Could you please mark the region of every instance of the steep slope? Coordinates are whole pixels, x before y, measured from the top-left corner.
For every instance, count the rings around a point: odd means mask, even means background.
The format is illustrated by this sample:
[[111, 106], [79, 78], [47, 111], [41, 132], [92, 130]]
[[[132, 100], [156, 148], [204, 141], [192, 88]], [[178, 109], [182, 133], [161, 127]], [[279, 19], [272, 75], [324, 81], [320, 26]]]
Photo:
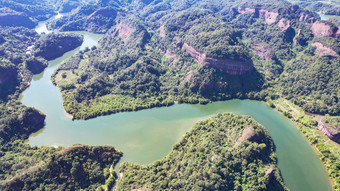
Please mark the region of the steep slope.
[[279, 170], [276, 166], [276, 162], [275, 155], [273, 151], [273, 143], [265, 129], [249, 117], [240, 116], [228, 114], [220, 114], [214, 117], [196, 124], [193, 129], [186, 134], [179, 143], [173, 146], [171, 153], [163, 159], [146, 166], [142, 166], [135, 164], [123, 163], [120, 168], [120, 174], [115, 190], [207, 190], [287, 190], [282, 181]]
[[[213, 16], [213, 12], [200, 10], [171, 14], [159, 22], [164, 23], [153, 30], [147, 27], [145, 22], [135, 17], [125, 19], [108, 31], [100, 42], [98, 46], [87, 52], [81, 53], [68, 61], [59, 68], [56, 74], [56, 79], [63, 73], [71, 72], [77, 74], [70, 80], [72, 85], [60, 83], [55, 79], [56, 84], [63, 90], [65, 109], [76, 119], [86, 119], [99, 115], [129, 110], [134, 110], [170, 104], [175, 100], [192, 103], [206, 103], [210, 100], [222, 100], [234, 97], [242, 97], [248, 92], [260, 90], [263, 84], [262, 78], [254, 68], [248, 50], [239, 39], [241, 35], [221, 20]], [[72, 88], [64, 89], [65, 85]], [[186, 20], [189, 16], [192, 20]], [[211, 25], [205, 25], [208, 21]]]
[[[122, 155], [122, 153], [109, 146], [86, 146], [76, 145], [66, 148], [58, 147], [60, 148], [42, 147], [44, 148], [29, 147], [25, 144], [17, 141], [9, 145], [0, 146], [2, 155], [0, 159], [1, 168], [0, 166], [1, 176], [0, 189], [3, 190], [76, 190], [84, 189], [89, 190], [95, 190], [98, 188], [103, 188], [107, 189], [112, 187], [115, 181], [116, 175], [110, 170], [119, 160]], [[15, 146], [16, 150], [8, 150], [9, 146]]]

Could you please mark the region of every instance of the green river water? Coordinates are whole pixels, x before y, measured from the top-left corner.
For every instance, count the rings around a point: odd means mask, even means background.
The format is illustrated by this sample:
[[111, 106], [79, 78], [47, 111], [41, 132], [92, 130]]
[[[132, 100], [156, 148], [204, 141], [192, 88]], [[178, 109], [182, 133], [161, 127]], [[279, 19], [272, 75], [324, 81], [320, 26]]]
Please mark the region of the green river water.
[[[53, 85], [50, 78], [53, 73], [63, 61], [86, 47], [93, 47], [102, 36], [85, 32], [76, 32], [84, 35], [84, 42], [82, 46], [65, 54], [61, 57], [49, 62], [49, 66], [43, 73], [34, 76], [30, 87], [22, 94], [22, 103], [36, 108], [43, 112], [47, 115], [45, 128], [34, 134], [29, 139], [29, 145], [68, 146], [78, 143], [92, 145], [111, 145], [125, 153], [121, 161], [135, 162], [141, 164], [148, 164], [161, 159], [171, 151], [172, 145], [179, 141], [184, 134], [192, 128], [195, 122], [205, 119], [218, 113], [227, 112], [244, 115], [249, 115], [266, 128], [275, 142], [278, 165], [281, 170], [285, 183], [292, 191], [326, 191], [331, 190], [330, 182], [323, 166], [311, 147], [305, 139], [298, 131], [295, 125], [276, 111], [268, 107], [265, 103], [247, 100], [234, 100], [214, 103], [206, 105], [176, 104], [170, 107], [157, 108], [133, 112], [120, 113], [84, 121], [83, 120], [73, 121], [68, 117], [63, 108], [61, 94], [58, 87]], [[36, 29], [39, 33], [43, 32], [48, 33], [44, 23], [40, 23]]]

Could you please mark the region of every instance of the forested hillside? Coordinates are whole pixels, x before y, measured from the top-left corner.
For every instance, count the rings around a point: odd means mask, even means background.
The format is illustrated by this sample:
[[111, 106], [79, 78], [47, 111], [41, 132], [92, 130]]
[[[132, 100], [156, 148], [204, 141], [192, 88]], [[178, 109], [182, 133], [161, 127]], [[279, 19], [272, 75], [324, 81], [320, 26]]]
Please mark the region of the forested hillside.
[[[94, 190], [98, 188], [105, 189], [111, 188], [115, 182], [116, 176], [112, 168], [120, 159], [122, 153], [109, 146], [85, 146], [77, 145], [69, 148], [33, 147], [23, 142], [33, 133], [44, 127], [45, 114], [33, 108], [28, 108], [20, 103], [20, 95], [30, 84], [33, 74], [41, 73], [47, 65], [47, 59], [52, 59], [80, 45], [83, 39], [80, 35], [54, 33], [50, 35], [41, 35], [30, 29], [36, 25], [38, 20], [44, 20], [57, 13], [48, 1], [12, 0], [14, 1], [0, 1], [0, 190], [76, 190], [83, 189]], [[58, 51], [54, 50], [59, 47]]]
[[221, 114], [197, 124], [186, 134], [179, 143], [175, 144], [170, 154], [163, 159], [146, 166], [142, 166], [135, 164], [123, 163], [120, 168], [121, 173], [115, 190], [131, 190], [135, 189], [148, 190], [273, 190], [277, 191], [282, 190], [287, 190], [283, 183], [279, 170], [276, 166], [276, 159], [273, 149], [274, 145], [267, 131], [250, 117], [240, 116], [227, 113]]
[[[338, 45], [339, 29], [336, 23], [318, 21], [318, 15], [295, 6], [288, 5], [280, 1], [274, 3], [238, 1], [234, 2], [200, 1], [183, 2], [171, 1], [140, 2], [127, 5], [123, 2], [108, 1], [84, 6], [72, 12], [62, 20], [50, 25], [61, 30], [74, 29], [96, 31], [86, 26], [94, 26], [89, 15], [98, 15], [98, 9], [112, 9], [114, 22], [96, 32], [106, 32], [99, 45], [75, 56], [59, 68], [54, 77], [54, 82], [62, 89], [65, 109], [76, 119], [86, 119], [115, 112], [136, 110], [158, 106], [170, 105], [173, 101], [205, 104], [210, 101], [223, 100], [234, 98], [247, 98], [261, 100], [275, 99], [283, 95], [304, 108], [306, 112], [335, 115], [339, 114], [338, 89], [339, 71], [339, 54]], [[78, 17], [82, 22], [73, 20]]]
[[326, 1], [320, 0], [322, 1], [316, 0], [288, 0], [288, 2], [290, 2], [294, 4], [296, 4], [309, 10], [322, 13], [328, 15], [336, 15], [340, 16], [340, 5], [338, 1], [336, 0], [330, 0]]
[[[212, 101], [240, 98], [271, 101], [282, 97], [301, 107], [304, 111], [319, 114], [339, 115], [340, 109], [339, 97], [340, 71], [340, 21], [335, 19], [320, 22], [320, 18], [313, 10], [337, 15], [338, 7], [335, 2], [295, 1], [299, 6], [289, 4], [285, 1], [199, 0], [184, 1], [180, 0], [90, 0], [85, 2], [81, 0], [1, 0], [0, 5], [0, 190], [72, 190], [89, 189], [109, 190], [115, 184], [116, 176], [113, 168], [123, 154], [109, 146], [84, 146], [76, 145], [68, 148], [32, 147], [24, 143], [31, 133], [36, 132], [44, 126], [45, 115], [34, 108], [29, 108], [20, 103], [20, 94], [29, 86], [33, 75], [42, 72], [49, 61], [80, 45], [82, 41], [82, 36], [64, 33], [38, 34], [33, 29], [39, 21], [45, 20], [60, 12], [65, 14], [62, 18], [49, 23], [49, 28], [61, 31], [83, 30], [104, 34], [98, 45], [82, 51], [68, 60], [56, 70], [51, 80], [62, 90], [65, 110], [76, 119], [87, 119], [116, 112], [131, 111], [180, 103], [194, 103], [207, 104]], [[126, 163], [121, 167], [122, 176], [117, 186], [123, 190], [138, 189], [220, 189], [285, 190], [277, 167], [272, 143], [266, 131], [250, 118], [224, 114], [198, 124], [181, 141], [166, 158], [146, 167]], [[332, 172], [339, 166], [328, 148], [321, 143], [322, 159], [332, 165]], [[337, 128], [336, 118], [327, 115], [326, 121]], [[338, 183], [338, 173], [331, 173]]]

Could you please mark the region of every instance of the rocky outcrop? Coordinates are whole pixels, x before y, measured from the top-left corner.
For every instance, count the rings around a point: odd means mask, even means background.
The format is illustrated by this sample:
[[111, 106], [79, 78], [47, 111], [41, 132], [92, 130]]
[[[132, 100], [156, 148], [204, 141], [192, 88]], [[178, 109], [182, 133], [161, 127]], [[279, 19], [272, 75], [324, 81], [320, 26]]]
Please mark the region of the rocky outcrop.
[[272, 179], [273, 175], [274, 177], [274, 169], [273, 168], [269, 168], [266, 172], [266, 174], [265, 175], [269, 177], [269, 180]]
[[16, 27], [21, 26], [26, 27], [31, 29], [35, 27], [36, 24], [32, 21], [29, 17], [22, 13], [1, 13], [0, 16], [0, 26], [4, 26]]
[[105, 17], [115, 18], [117, 14], [117, 12], [113, 9], [109, 7], [107, 8], [103, 8], [98, 10], [94, 12], [90, 15], [89, 15], [87, 19], [90, 19], [96, 17], [96, 16]]
[[315, 42], [311, 45], [315, 47], [316, 47], [315, 53], [318, 55], [323, 56], [328, 56], [336, 58], [340, 58], [340, 56], [332, 49], [323, 45], [323, 44], [319, 42]]
[[166, 34], [164, 25], [162, 25], [159, 29], [159, 35], [160, 37], [165, 38]]
[[277, 18], [279, 14], [275, 12], [270, 12], [266, 10], [260, 9], [259, 12], [259, 16], [260, 18], [264, 18], [266, 23], [266, 24], [270, 25], [274, 25], [276, 23], [277, 19]]
[[338, 38], [340, 38], [340, 29], [339, 27], [336, 33], [335, 32], [335, 37]]
[[299, 29], [296, 36], [295, 37], [293, 41], [294, 41], [294, 45], [298, 44], [299, 42], [300, 36], [301, 38], [301, 33], [302, 29]]
[[304, 12], [300, 14], [300, 16], [299, 21], [303, 21], [309, 23], [314, 23], [315, 22], [315, 18]]
[[250, 140], [255, 136], [255, 132], [254, 128], [250, 127], [249, 127], [245, 129], [244, 129], [241, 136], [238, 140], [238, 141], [242, 142], [240, 141]]
[[284, 18], [280, 20], [277, 25], [281, 30], [286, 30], [291, 27], [291, 25], [290, 20], [284, 19]]
[[318, 122], [318, 127], [320, 131], [324, 134], [330, 139], [339, 144], [340, 144], [340, 133], [337, 127], [333, 126], [326, 126], [320, 119]]
[[262, 59], [266, 59], [267, 61], [271, 60], [273, 56], [273, 52], [270, 48], [265, 46], [261, 44], [253, 44], [252, 46], [252, 50], [254, 50], [256, 54], [260, 56]]
[[256, 13], [256, 9], [251, 8], [239, 7], [238, 8], [238, 12], [241, 14], [248, 13], [248, 12], [256, 14], [254, 13]]
[[211, 67], [219, 70], [222, 72], [235, 75], [243, 75], [253, 70], [253, 65], [251, 60], [247, 61], [242, 61], [227, 59], [218, 59], [207, 57], [206, 54], [198, 51], [193, 47], [189, 45], [185, 42], [182, 47], [189, 55], [195, 59], [195, 61], [199, 63], [203, 67]]
[[264, 132], [260, 130], [260, 131], [255, 132], [255, 129], [252, 127], [248, 127], [246, 128], [242, 131], [242, 135], [239, 138], [237, 142], [240, 142], [248, 140], [248, 141], [255, 142], [263, 138], [264, 136]]
[[267, 10], [264, 9], [252, 8], [238, 7], [238, 11], [240, 14], [249, 13], [253, 13], [254, 17], [259, 18], [264, 18], [266, 23], [266, 24], [271, 25], [275, 24], [277, 22], [277, 18], [279, 14], [276, 12], [271, 12]]
[[312, 32], [315, 38], [316, 37], [331, 36], [336, 36], [334, 35], [338, 32], [337, 31], [333, 29], [331, 25], [320, 21], [318, 21], [314, 23], [311, 28]]
[[131, 35], [136, 29], [133, 27], [127, 24], [120, 23], [122, 24], [117, 25], [115, 31], [121, 39], [125, 44], [128, 43], [129, 39], [129, 38]]

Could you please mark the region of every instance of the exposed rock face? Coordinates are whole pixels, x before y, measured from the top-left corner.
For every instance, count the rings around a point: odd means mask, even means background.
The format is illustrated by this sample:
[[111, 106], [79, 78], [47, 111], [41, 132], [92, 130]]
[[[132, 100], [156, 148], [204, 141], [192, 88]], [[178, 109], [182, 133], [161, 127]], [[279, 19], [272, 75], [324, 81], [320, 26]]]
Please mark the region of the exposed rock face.
[[295, 45], [299, 42], [298, 41], [297, 39], [300, 37], [302, 29], [299, 29], [295, 38], [294, 39], [294, 43]]
[[316, 54], [320, 55], [321, 56], [329, 56], [337, 58], [340, 58], [340, 56], [332, 49], [323, 45], [323, 44], [319, 42], [315, 42], [311, 45], [316, 47]]
[[266, 23], [266, 24], [271, 25], [275, 24], [277, 22], [277, 18], [279, 14], [275, 12], [271, 12], [267, 10], [254, 8], [255, 9], [251, 8], [238, 7], [238, 11], [241, 15], [242, 14], [249, 12], [254, 14], [254, 17], [264, 18]]
[[290, 28], [291, 24], [290, 25], [290, 20], [284, 19], [284, 18], [280, 20], [277, 25], [278, 25], [278, 27], [282, 30], [288, 30], [286, 29]]
[[250, 12], [255, 14], [256, 13], [256, 9], [242, 7], [238, 7], [238, 11], [240, 14], [244, 14], [245, 13]]
[[205, 53], [202, 53], [198, 51], [193, 47], [189, 45], [185, 42], [182, 47], [182, 48], [194, 58], [196, 62], [200, 63], [202, 67], [211, 67], [219, 70], [222, 72], [235, 75], [242, 75], [253, 70], [253, 65], [251, 60], [247, 61], [242, 61], [227, 59], [218, 59], [207, 57]]
[[314, 23], [315, 22], [315, 18], [310, 16], [309, 14], [305, 13], [301, 13], [300, 16], [299, 21], [304, 21], [308, 23]]
[[270, 179], [274, 176], [274, 172], [273, 174], [274, 170], [273, 168], [269, 168], [266, 172], [266, 174], [269, 178]]
[[165, 29], [163, 24], [159, 29], [159, 36], [163, 38], [165, 38], [166, 34]]
[[336, 31], [335, 37], [338, 38], [340, 37], [340, 28], [338, 28], [337, 33]]
[[115, 18], [117, 14], [115, 10], [111, 8], [105, 8], [98, 10], [94, 12], [90, 15], [89, 14], [88, 19], [95, 18], [93, 17], [100, 16], [114, 18]]
[[265, 20], [266, 24], [270, 25], [274, 25], [276, 23], [278, 15], [278, 13], [272, 12], [270, 12], [266, 10], [261, 9], [260, 11], [259, 9], [259, 17], [261, 18], [265, 18]]
[[169, 49], [165, 48], [163, 51], [167, 59], [175, 59], [172, 61], [177, 62], [178, 62], [179, 59], [178, 58], [175, 52]]
[[25, 14], [21, 13], [1, 13], [0, 16], [0, 26], [10, 26], [14, 27], [21, 26], [29, 28], [34, 28], [36, 24], [28, 17]]
[[241, 136], [238, 140], [239, 141], [249, 140], [253, 138], [252, 137], [256, 136], [255, 135], [255, 130], [251, 127], [247, 127], [249, 128], [244, 129]]
[[272, 51], [269, 47], [265, 47], [264, 45], [260, 44], [256, 44], [252, 45], [252, 48], [256, 53], [258, 55], [263, 59], [263, 58], [267, 60], [267, 61], [272, 59], [273, 52]]
[[312, 32], [315, 38], [316, 37], [331, 36], [335, 35], [335, 31], [333, 31], [332, 27], [328, 24], [318, 21], [314, 23], [311, 28]]
[[241, 142], [247, 140], [253, 142], [255, 142], [263, 138], [264, 136], [264, 132], [262, 131], [257, 131], [256, 133], [253, 127], [247, 127], [249, 128], [245, 128], [242, 132], [242, 134], [237, 141], [237, 142]]
[[331, 126], [327, 127], [320, 119], [318, 122], [318, 127], [320, 131], [324, 134], [330, 139], [339, 144], [340, 144], [340, 133], [338, 129], [334, 126]]
[[124, 24], [122, 23], [120, 24], [116, 27], [115, 32], [117, 32], [118, 35], [125, 44], [128, 43], [129, 39], [129, 38], [134, 31], [135, 31], [135, 28], [127, 24]]

